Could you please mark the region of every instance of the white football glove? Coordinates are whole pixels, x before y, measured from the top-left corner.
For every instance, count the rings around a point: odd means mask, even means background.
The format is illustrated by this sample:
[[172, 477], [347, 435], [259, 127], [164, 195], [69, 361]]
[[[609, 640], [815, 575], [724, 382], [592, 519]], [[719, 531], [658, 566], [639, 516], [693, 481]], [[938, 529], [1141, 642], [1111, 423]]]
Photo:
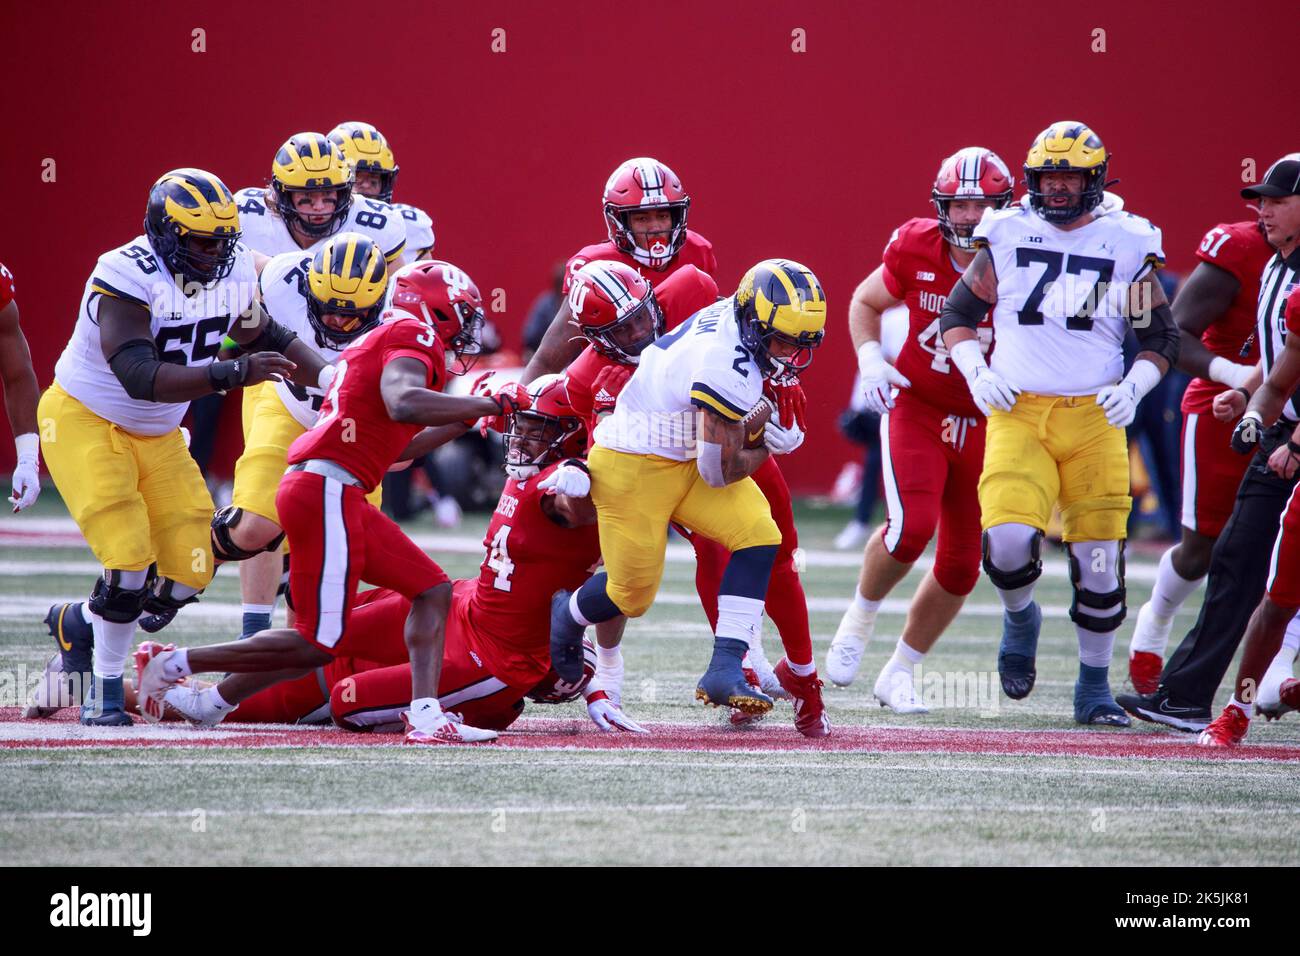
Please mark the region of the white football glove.
[[586, 697], [588, 713], [591, 719], [602, 732], [617, 732], [650, 733], [624, 714], [620, 708], [601, 691], [596, 691]]
[[878, 415], [884, 415], [895, 406], [891, 388], [895, 386], [902, 388], [910, 387], [910, 381], [885, 360], [878, 341], [866, 341], [858, 350], [859, 369], [861, 378], [861, 386], [865, 394], [867, 409]]
[[538, 487], [551, 493], [581, 498], [586, 496], [590, 493], [591, 485], [590, 477], [586, 471], [578, 466], [566, 463], [561, 465], [539, 483]]
[[767, 448], [775, 455], [786, 455], [800, 447], [805, 438], [805, 433], [799, 427], [797, 423], [793, 423], [789, 429], [783, 429], [774, 417], [766, 425], [764, 435], [764, 441]]
[[981, 365], [975, 371], [974, 375], [968, 382], [973, 400], [981, 412], [987, 416], [995, 409], [1009, 412], [1015, 404], [1020, 390], [1012, 385], [989, 367]]
[[40, 490], [38, 469], [39, 437], [34, 433], [28, 433], [16, 437], [17, 465], [12, 477], [12, 493], [9, 500], [13, 507], [13, 513], [17, 513], [33, 504], [37, 500]]
[[1125, 428], [1132, 424], [1135, 419], [1139, 399], [1136, 393], [1136, 387], [1133, 382], [1125, 380], [1116, 385], [1103, 387], [1097, 394], [1096, 401], [1104, 410], [1109, 424], [1117, 428]]

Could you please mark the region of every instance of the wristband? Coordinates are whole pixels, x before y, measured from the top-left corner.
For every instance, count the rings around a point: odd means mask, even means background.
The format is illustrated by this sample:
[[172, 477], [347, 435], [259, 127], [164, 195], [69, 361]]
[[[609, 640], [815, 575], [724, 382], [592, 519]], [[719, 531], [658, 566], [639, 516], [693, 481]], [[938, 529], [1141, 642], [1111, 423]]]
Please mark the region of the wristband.
[[39, 452], [39, 435], [33, 432], [16, 436], [14, 439], [18, 462], [27, 461], [33, 463], [38, 462]]
[[247, 374], [247, 361], [243, 358], [213, 362], [207, 366], [208, 378], [210, 384], [214, 391], [223, 392], [243, 384]]
[[1245, 397], [1248, 404], [1252, 397], [1252, 393], [1244, 387], [1238, 387], [1233, 390], [1239, 392]]
[[588, 466], [583, 460], [575, 458], [569, 458], [562, 461], [560, 467], [571, 466], [580, 469], [590, 477], [590, 471]]
[[1289, 439], [1286, 444], [1286, 446], [1291, 454], [1294, 456], [1300, 457], [1300, 444], [1298, 444], [1293, 440]]

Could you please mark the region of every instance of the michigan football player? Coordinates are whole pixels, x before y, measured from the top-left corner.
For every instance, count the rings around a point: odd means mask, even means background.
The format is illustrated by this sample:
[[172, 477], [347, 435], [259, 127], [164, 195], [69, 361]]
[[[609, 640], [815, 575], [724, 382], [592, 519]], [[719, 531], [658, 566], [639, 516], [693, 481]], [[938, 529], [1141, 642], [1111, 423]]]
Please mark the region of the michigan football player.
[[372, 125], [358, 121], [347, 121], [336, 126], [328, 135], [329, 140], [339, 147], [355, 172], [355, 190], [363, 196], [387, 203], [400, 214], [406, 229], [405, 263], [431, 258], [435, 240], [431, 218], [424, 210], [408, 204], [394, 202], [394, 189], [399, 169], [391, 147], [384, 136]]

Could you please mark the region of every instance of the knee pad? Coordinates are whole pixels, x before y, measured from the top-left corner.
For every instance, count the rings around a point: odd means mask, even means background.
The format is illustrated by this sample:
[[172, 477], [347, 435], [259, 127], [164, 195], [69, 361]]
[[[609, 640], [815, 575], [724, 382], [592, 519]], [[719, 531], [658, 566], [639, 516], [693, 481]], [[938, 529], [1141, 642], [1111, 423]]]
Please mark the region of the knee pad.
[[211, 544], [214, 557], [222, 562], [234, 562], [246, 560], [262, 552], [272, 552], [278, 550], [285, 537], [283, 531], [265, 546], [252, 550], [248, 550], [236, 545], [231, 536], [231, 530], [238, 525], [244, 514], [243, 509], [232, 505], [217, 511], [212, 518], [211, 527]]
[[177, 583], [167, 577], [155, 577], [143, 602], [143, 610], [153, 614], [173, 613], [188, 604], [198, 602], [200, 591], [185, 598], [176, 598], [173, 593]]
[[115, 623], [133, 623], [140, 615], [150, 591], [149, 581], [136, 590], [120, 587], [120, 572], [115, 570], [105, 570], [104, 575], [98, 579], [88, 601], [88, 606], [92, 612], [107, 621]]
[[[1117, 541], [1118, 547], [1115, 570], [1116, 587], [1108, 592], [1086, 588], [1083, 583], [1084, 572], [1071, 544], [1068, 550], [1073, 596], [1068, 615], [1077, 626], [1096, 633], [1109, 633], [1119, 629], [1127, 616], [1124, 554], [1125, 541]], [[1108, 611], [1118, 604], [1118, 609], [1106, 616], [1099, 616], [1083, 612], [1079, 608], [1084, 607], [1099, 611]]]
[[1042, 572], [1041, 551], [1041, 543], [1044, 536], [1042, 531], [1036, 531], [1029, 543], [1030, 560], [1020, 568], [1011, 570], [1001, 570], [991, 562], [990, 532], [986, 530], [982, 535], [981, 541], [983, 569], [995, 586], [1003, 590], [1015, 590], [1029, 585], [1036, 581]]

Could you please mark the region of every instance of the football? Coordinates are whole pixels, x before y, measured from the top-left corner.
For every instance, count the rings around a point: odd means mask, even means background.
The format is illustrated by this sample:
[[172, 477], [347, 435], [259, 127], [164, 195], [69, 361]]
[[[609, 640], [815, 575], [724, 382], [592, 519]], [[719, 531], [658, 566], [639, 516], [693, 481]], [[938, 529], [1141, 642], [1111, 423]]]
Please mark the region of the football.
[[744, 430], [743, 447], [747, 449], [756, 449], [764, 446], [765, 430], [767, 424], [775, 410], [773, 404], [764, 396], [740, 422]]

